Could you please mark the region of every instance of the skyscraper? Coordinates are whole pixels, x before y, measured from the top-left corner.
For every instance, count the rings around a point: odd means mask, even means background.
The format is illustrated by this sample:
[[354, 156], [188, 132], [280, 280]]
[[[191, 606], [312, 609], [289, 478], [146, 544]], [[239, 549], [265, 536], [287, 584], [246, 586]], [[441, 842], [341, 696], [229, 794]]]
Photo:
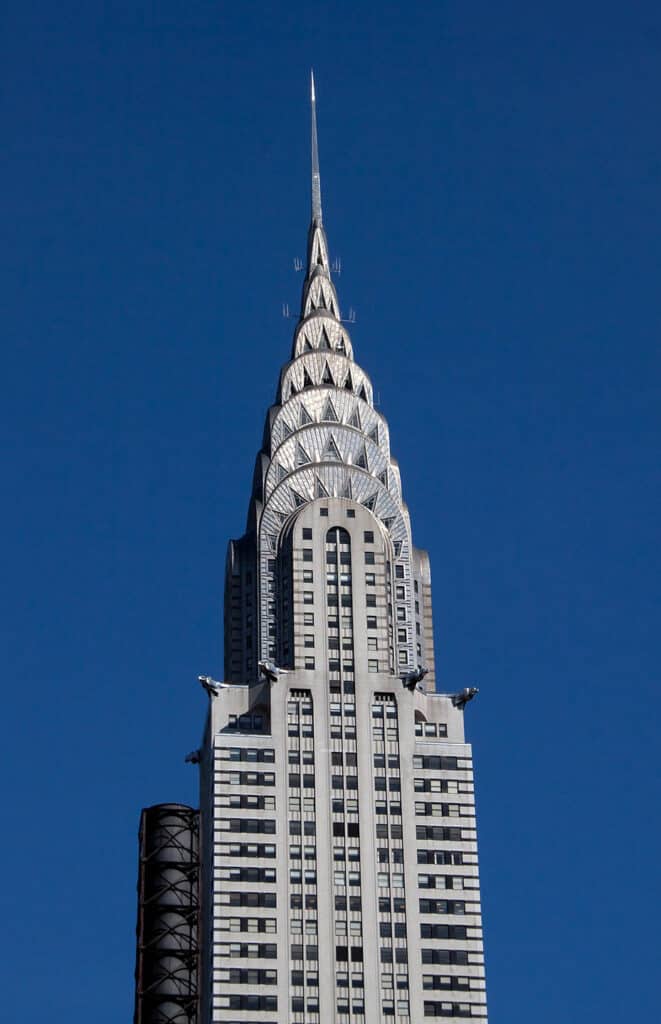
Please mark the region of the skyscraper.
[[137, 1021], [258, 1022], [265, 1024], [414, 1024], [431, 1017], [487, 1019], [471, 750], [464, 738], [464, 706], [475, 692], [435, 693], [430, 565], [427, 553], [413, 546], [410, 520], [385, 418], [375, 409], [371, 381], [357, 362], [333, 282], [322, 213], [314, 86], [312, 81], [312, 210], [300, 313], [294, 330], [291, 357], [281, 370], [275, 402], [267, 412], [262, 448], [257, 457], [245, 535], [229, 544], [225, 586], [225, 682], [201, 679], [209, 695], [209, 713], [200, 752], [199, 869], [195, 811], [170, 804], [142, 812]]

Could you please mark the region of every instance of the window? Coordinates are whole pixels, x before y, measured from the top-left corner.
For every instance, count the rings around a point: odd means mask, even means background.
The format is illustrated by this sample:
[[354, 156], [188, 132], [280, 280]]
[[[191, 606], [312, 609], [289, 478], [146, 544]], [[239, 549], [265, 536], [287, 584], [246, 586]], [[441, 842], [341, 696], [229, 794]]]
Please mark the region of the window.
[[303, 582], [308, 583], [313, 583], [313, 574], [312, 570], [303, 570]]
[[377, 629], [377, 620], [376, 616], [368, 615], [366, 621], [367, 629]]
[[313, 592], [309, 591], [303, 591], [303, 604], [313, 604], [314, 599]]
[[364, 561], [366, 565], [375, 565], [375, 553], [372, 551], [364, 551]]
[[365, 578], [365, 582], [366, 586], [374, 586], [376, 582], [376, 578], [374, 573], [366, 573]]
[[396, 564], [395, 569], [395, 577], [398, 579], [403, 579], [405, 574], [404, 572], [404, 568], [403, 564]]
[[319, 511], [321, 517], [328, 517], [328, 508], [326, 507], [321, 507]]
[[364, 542], [367, 543], [373, 543], [374, 541], [374, 535], [373, 531], [364, 531]]
[[369, 607], [376, 607], [376, 594], [366, 594], [366, 605], [369, 609]]
[[314, 625], [314, 612], [306, 612], [303, 617], [304, 625]]
[[304, 548], [302, 551], [303, 562], [311, 562], [313, 559], [313, 553], [312, 549], [308, 548]]
[[315, 669], [315, 661], [314, 657], [307, 656], [304, 660], [304, 666], [306, 670], [311, 670]]
[[348, 518], [355, 518], [355, 510], [353, 509], [347, 509], [346, 514]]
[[378, 673], [379, 669], [379, 664], [377, 659], [368, 659], [368, 671], [371, 673]]
[[304, 527], [302, 531], [302, 537], [305, 541], [306, 540], [312, 539], [312, 529], [308, 527]]

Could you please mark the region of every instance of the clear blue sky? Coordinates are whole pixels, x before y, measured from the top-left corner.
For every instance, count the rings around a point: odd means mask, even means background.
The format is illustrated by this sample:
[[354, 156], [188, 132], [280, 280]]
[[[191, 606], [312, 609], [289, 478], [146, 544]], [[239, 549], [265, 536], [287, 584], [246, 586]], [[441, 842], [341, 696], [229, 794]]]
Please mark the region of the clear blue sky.
[[389, 420], [417, 542], [431, 550], [440, 687], [480, 686], [466, 721], [475, 748], [491, 1024], [618, 1024], [658, 1017], [660, 324], [661, 203], [661, 13], [658, 3], [399, 3], [40, 2], [6, 0], [0, 17], [2, 430], [2, 662], [4, 723], [2, 913], [3, 1014], [8, 1021], [118, 1024], [132, 1014], [137, 823], [140, 806], [169, 799], [196, 802], [196, 770], [182, 761], [199, 740], [206, 703], [195, 676], [222, 673], [221, 604], [225, 542], [243, 531], [255, 451], [292, 334], [280, 303], [297, 304], [300, 286], [291, 261], [303, 255], [309, 210], [307, 85], [310, 64], [317, 76], [324, 208], [332, 254], [343, 257], [340, 301], [358, 310], [353, 342]]

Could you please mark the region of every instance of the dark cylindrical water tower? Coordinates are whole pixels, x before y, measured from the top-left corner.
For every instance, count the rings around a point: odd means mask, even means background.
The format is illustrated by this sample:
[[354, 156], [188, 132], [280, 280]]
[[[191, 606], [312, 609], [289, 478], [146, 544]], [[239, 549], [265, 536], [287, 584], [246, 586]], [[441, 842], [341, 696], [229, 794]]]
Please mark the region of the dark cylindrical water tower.
[[163, 804], [143, 809], [140, 820], [136, 978], [136, 994], [134, 1024], [195, 1024], [197, 1017], [199, 874], [199, 811], [183, 804]]

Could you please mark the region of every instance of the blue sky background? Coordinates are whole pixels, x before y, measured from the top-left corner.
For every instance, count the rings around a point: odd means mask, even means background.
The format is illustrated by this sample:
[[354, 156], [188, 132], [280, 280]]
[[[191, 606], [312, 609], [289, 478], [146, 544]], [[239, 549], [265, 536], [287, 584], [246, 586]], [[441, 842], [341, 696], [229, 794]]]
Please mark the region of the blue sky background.
[[394, 3], [42, 2], [7, 0], [0, 15], [1, 227], [2, 608], [3, 744], [3, 1011], [7, 1020], [108, 1024], [132, 1019], [137, 819], [141, 805], [170, 800], [196, 802], [196, 771], [182, 761], [199, 740], [206, 705], [196, 674], [221, 674], [221, 597], [226, 541], [243, 530], [254, 458], [293, 326], [279, 315], [283, 300], [295, 308], [301, 286], [291, 260], [304, 254], [309, 209], [307, 80], [311, 63], [317, 76], [324, 208], [332, 255], [341, 257], [340, 301], [358, 311], [353, 342], [387, 417], [418, 544], [431, 550], [440, 688], [481, 687], [466, 720], [475, 747], [490, 1011], [492, 1024], [611, 1024], [658, 1017], [659, 787], [659, 349], [661, 12], [657, 3]]

